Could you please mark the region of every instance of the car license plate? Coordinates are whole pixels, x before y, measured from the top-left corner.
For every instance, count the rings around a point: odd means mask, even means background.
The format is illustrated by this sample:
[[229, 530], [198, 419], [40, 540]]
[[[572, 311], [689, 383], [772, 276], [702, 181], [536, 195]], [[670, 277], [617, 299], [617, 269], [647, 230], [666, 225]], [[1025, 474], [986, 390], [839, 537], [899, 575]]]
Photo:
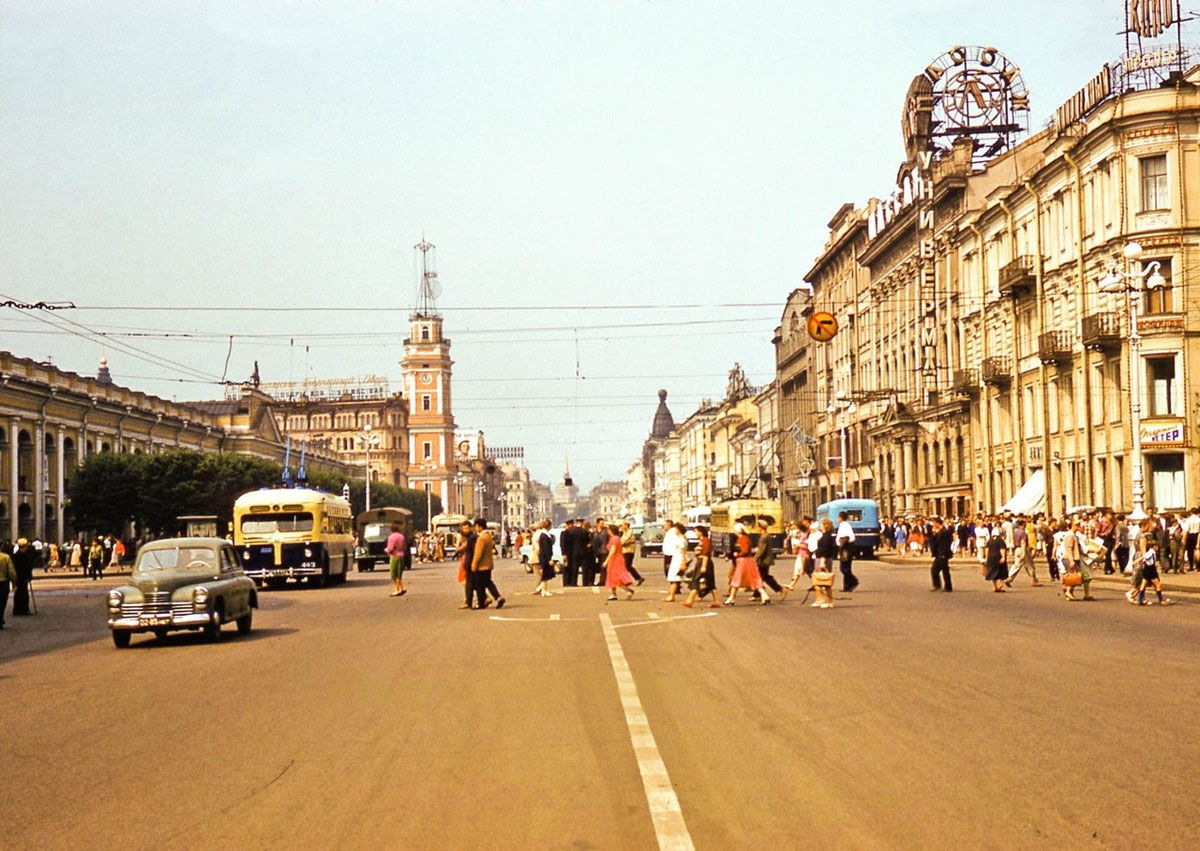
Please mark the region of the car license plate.
[[268, 572], [271, 577], [282, 577], [288, 575], [288, 571], [283, 569], [273, 569]]
[[167, 626], [171, 623], [171, 615], [144, 615], [139, 616], [139, 625], [152, 627]]

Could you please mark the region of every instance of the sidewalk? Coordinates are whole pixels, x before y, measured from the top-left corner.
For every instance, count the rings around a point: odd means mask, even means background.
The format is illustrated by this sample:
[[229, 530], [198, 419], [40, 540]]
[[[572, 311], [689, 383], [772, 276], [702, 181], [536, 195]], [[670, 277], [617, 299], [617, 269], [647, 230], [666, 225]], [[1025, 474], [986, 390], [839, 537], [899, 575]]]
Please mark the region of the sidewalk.
[[[1200, 571], [1180, 574], [1171, 573], [1162, 575], [1163, 590], [1167, 595], [1200, 596]], [[923, 569], [927, 574], [932, 560], [927, 554], [901, 557], [886, 551], [882, 551], [877, 554], [877, 562], [893, 566], [904, 566]], [[1129, 590], [1132, 577], [1120, 574], [1106, 575], [1101, 571], [1093, 571], [1093, 586], [1109, 589]], [[979, 562], [973, 556], [955, 556], [951, 562], [952, 569], [978, 569]], [[1044, 584], [1051, 584], [1045, 558], [1040, 558], [1037, 563], [1039, 579]]]

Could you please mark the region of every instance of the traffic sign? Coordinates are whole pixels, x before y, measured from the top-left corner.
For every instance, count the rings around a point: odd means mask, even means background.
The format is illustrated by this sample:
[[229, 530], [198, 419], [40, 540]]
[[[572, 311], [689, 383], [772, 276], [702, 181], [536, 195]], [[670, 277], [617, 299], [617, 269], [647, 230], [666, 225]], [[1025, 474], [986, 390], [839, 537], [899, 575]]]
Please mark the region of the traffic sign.
[[808, 319], [807, 328], [808, 332], [813, 339], [819, 342], [829, 342], [836, 334], [839, 328], [837, 320], [832, 313], [824, 311], [817, 311]]

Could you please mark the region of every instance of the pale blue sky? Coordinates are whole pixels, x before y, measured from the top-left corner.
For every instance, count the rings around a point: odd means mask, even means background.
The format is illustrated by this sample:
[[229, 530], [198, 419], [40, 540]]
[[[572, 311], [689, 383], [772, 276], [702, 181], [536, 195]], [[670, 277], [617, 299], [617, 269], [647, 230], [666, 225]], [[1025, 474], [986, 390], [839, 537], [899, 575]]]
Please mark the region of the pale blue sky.
[[[679, 420], [704, 396], [719, 397], [735, 359], [757, 384], [773, 374], [771, 333], [783, 306], [825, 241], [825, 223], [842, 203], [888, 194], [903, 156], [899, 124], [907, 84], [933, 59], [955, 44], [994, 45], [1022, 69], [1036, 126], [1123, 48], [1120, 0], [741, 2], [674, 0], [539, 2], [0, 2], [0, 292], [25, 300], [69, 299], [79, 305], [228, 306], [239, 312], [72, 311], [67, 317], [96, 332], [142, 328], [225, 334], [278, 333], [282, 338], [235, 339], [227, 374], [242, 379], [258, 359], [265, 380], [386, 374], [397, 384], [400, 344], [415, 291], [413, 246], [423, 235], [436, 244], [448, 335], [454, 340], [456, 417], [462, 429], [484, 429], [491, 444], [524, 444], [535, 477], [558, 479], [565, 451], [582, 486], [624, 476], [649, 428], [661, 386]], [[94, 372], [102, 345], [31, 320], [0, 312], [0, 347], [84, 373]], [[181, 368], [135, 361], [117, 339], [106, 348], [114, 377], [132, 387], [179, 399], [219, 397], [214, 384], [180, 382]], [[223, 375], [227, 339], [123, 339], [212, 379]], [[365, 313], [255, 313], [272, 304], [403, 308]], [[671, 304], [767, 303], [749, 308], [668, 309]], [[632, 328], [630, 324], [722, 320], [729, 323]], [[503, 306], [557, 306], [556, 311], [460, 310]], [[644, 309], [577, 310], [598, 305]]]

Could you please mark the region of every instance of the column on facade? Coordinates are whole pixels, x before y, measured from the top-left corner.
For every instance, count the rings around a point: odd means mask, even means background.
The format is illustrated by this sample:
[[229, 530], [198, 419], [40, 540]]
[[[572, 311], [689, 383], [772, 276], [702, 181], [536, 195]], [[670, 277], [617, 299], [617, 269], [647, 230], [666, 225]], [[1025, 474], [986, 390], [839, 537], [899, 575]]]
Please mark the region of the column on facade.
[[65, 488], [65, 482], [64, 465], [65, 461], [64, 444], [64, 429], [60, 424], [56, 431], [56, 533], [55, 540], [61, 544], [64, 538]]
[[16, 540], [19, 536], [19, 514], [18, 471], [19, 457], [18, 446], [19, 422], [16, 416], [11, 416], [9, 420], [10, 438], [9, 442], [10, 456], [10, 480], [9, 484], [10, 498], [9, 502], [10, 526], [9, 539]]
[[35, 430], [33, 466], [34, 484], [33, 490], [34, 496], [34, 536], [39, 539], [45, 539], [45, 527], [46, 481], [43, 471], [46, 463], [45, 442], [45, 421], [40, 419]]
[[910, 513], [915, 511], [915, 493], [917, 481], [916, 468], [916, 438], [907, 437], [902, 440], [903, 460], [903, 502], [905, 511]]

